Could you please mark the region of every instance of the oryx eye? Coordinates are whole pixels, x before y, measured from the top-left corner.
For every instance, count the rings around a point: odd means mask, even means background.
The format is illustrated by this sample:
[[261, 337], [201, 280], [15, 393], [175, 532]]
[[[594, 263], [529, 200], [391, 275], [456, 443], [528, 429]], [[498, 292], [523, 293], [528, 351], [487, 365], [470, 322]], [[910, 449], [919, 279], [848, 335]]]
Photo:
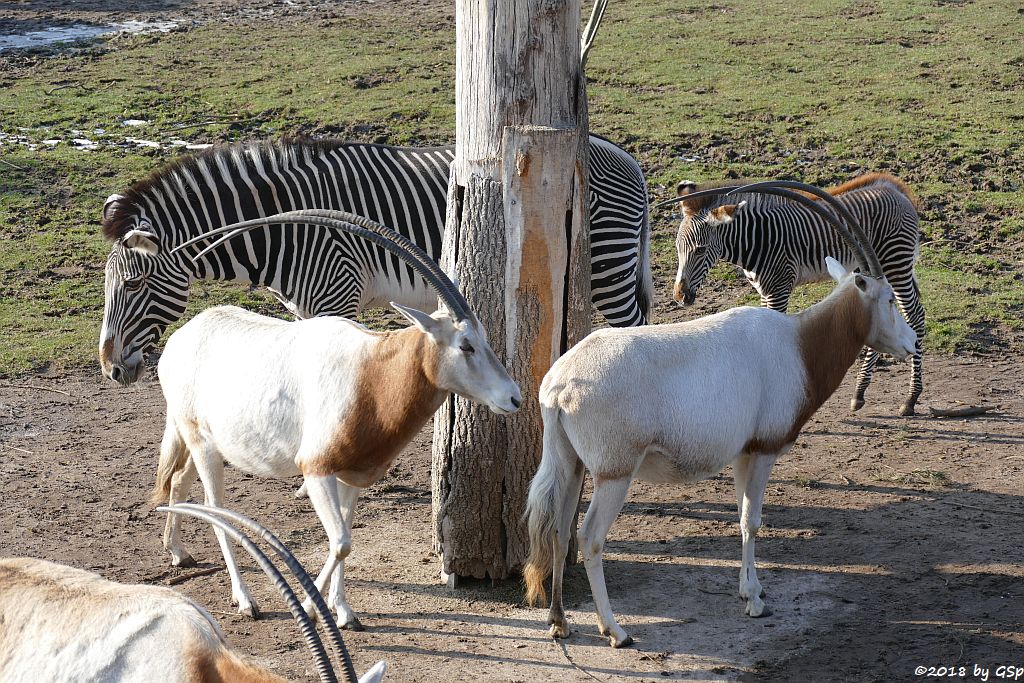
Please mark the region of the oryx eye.
[[460, 347], [461, 351], [467, 355], [474, 354], [475, 350], [467, 341], [463, 341]]
[[140, 276], [124, 280], [124, 286], [126, 290], [132, 292], [137, 291], [141, 288], [144, 281], [144, 278]]

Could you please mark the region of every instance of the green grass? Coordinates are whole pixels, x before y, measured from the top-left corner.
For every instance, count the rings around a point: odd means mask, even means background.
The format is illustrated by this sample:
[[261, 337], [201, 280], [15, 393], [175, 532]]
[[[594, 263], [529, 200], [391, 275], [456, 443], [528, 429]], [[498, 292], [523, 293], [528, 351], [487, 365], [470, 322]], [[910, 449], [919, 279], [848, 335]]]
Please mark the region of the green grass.
[[[1022, 350], [1024, 222], [1024, 47], [1011, 29], [1021, 18], [1015, 3], [925, 1], [856, 3], [723, 0], [712, 6], [666, 0], [613, 3], [588, 64], [591, 128], [623, 144], [642, 161], [656, 198], [668, 195], [679, 179], [717, 179], [728, 175], [797, 178], [825, 185], [866, 170], [886, 170], [907, 179], [922, 200], [924, 241], [919, 276], [928, 314], [928, 347], [934, 352]], [[443, 9], [411, 11], [401, 4], [379, 4], [342, 19], [205, 26], [167, 35], [120, 38], [87, 50], [24, 61], [0, 58], [0, 133], [23, 135], [35, 142], [103, 129], [111, 136], [204, 142], [309, 133], [402, 144], [435, 144], [453, 139], [454, 25]], [[0, 377], [52, 364], [74, 366], [93, 362], [102, 309], [102, 268], [108, 247], [97, 232], [102, 199], [148, 173], [174, 152], [105, 146], [99, 151], [77, 151], [64, 144], [33, 151], [7, 143], [0, 150]], [[280, 310], [269, 298], [235, 288], [214, 285], [194, 294], [192, 308], [229, 300], [271, 311]], [[673, 225], [660, 213], [652, 249], [661, 289], [674, 270]], [[819, 298], [825, 287], [803, 289], [793, 297], [797, 308]], [[126, 117], [152, 121], [144, 128], [124, 128]], [[736, 279], [731, 268], [717, 268], [712, 277]]]

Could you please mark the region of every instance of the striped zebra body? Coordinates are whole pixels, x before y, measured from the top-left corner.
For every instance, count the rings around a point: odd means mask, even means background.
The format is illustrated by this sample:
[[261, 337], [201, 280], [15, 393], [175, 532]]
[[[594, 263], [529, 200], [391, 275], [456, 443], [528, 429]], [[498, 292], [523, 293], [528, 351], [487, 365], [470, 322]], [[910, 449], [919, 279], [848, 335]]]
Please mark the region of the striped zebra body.
[[[828, 280], [824, 256], [832, 256], [850, 270], [859, 263], [845, 240], [816, 214], [802, 205], [766, 195], [731, 195], [727, 198], [686, 200], [685, 194], [698, 188], [692, 184], [679, 185], [684, 218], [676, 238], [679, 263], [675, 285], [675, 298], [690, 304], [711, 267], [720, 259], [740, 267], [759, 294], [763, 306], [785, 312], [795, 285]], [[885, 174], [867, 174], [830, 191], [864, 227], [879, 258], [885, 276], [893, 288], [899, 308], [918, 336], [917, 349], [911, 360], [910, 389], [899, 413], [911, 415], [922, 390], [922, 343], [925, 330], [925, 316], [914, 271], [919, 245], [918, 216], [912, 194], [900, 180]], [[862, 406], [879, 354], [868, 348], [860, 370], [851, 406], [854, 411]]]
[[[106, 300], [99, 352], [105, 373], [127, 384], [137, 378], [143, 352], [157, 341], [165, 328], [184, 314], [189, 282], [195, 279], [231, 280], [266, 286], [299, 318], [327, 315], [353, 316], [364, 308], [387, 305], [390, 300], [428, 311], [434, 307], [437, 295], [411, 268], [380, 248], [346, 234], [297, 226], [253, 230], [210, 253], [196, 264], [188, 258], [198, 250], [169, 254], [173, 247], [211, 229], [234, 222], [302, 208], [347, 210], [396, 229], [438, 260], [441, 251], [449, 173], [455, 147], [411, 148], [332, 141], [285, 140], [279, 143], [233, 144], [175, 162], [109, 200], [103, 211], [104, 233], [114, 242], [106, 270]], [[651, 280], [648, 253], [649, 224], [646, 186], [640, 166], [628, 153], [602, 138], [591, 136], [590, 202], [593, 303], [612, 326], [645, 325], [650, 306]]]

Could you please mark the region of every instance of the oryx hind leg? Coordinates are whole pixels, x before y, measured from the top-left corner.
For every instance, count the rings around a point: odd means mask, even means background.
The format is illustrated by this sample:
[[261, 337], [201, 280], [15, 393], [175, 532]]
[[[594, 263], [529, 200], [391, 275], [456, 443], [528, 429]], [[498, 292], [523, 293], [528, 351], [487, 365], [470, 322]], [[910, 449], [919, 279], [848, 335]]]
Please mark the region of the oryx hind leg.
[[633, 641], [616, 621], [609, 600], [603, 570], [603, 550], [610, 527], [620, 512], [625, 501], [631, 481], [631, 476], [610, 480], [603, 479], [596, 473], [593, 496], [580, 531], [580, 540], [586, 569], [597, 613], [599, 630], [604, 635], [609, 636], [610, 644], [617, 648], [630, 645]]
[[[182, 567], [190, 567], [196, 564], [194, 559], [181, 543], [180, 534], [181, 515], [169, 513], [166, 520], [164, 536], [164, 547], [172, 555], [172, 565]], [[169, 503], [171, 505], [187, 500], [189, 490], [198, 477], [198, 472], [190, 456], [184, 467], [173, 475], [170, 486]]]
[[547, 622], [550, 626], [550, 636], [558, 638], [568, 637], [570, 630], [565, 616], [562, 595], [564, 570], [580, 497], [585, 472], [585, 468], [573, 452], [567, 455], [575, 461], [572, 465], [572, 471], [562, 492], [563, 498], [559, 506], [560, 516], [557, 522], [556, 537], [556, 550], [552, 566], [552, 592], [548, 618]]

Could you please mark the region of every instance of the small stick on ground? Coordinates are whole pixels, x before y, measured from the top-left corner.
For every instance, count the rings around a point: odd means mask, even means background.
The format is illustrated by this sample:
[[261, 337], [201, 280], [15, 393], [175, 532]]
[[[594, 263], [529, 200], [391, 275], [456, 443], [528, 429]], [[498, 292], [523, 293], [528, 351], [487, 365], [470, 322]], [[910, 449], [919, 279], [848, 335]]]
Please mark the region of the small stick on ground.
[[53, 388], [43, 386], [23, 384], [5, 384], [0, 386], [0, 388], [12, 388], [31, 389], [43, 391], [47, 391], [64, 395], [69, 397], [73, 396], [68, 392]]
[[5, 444], [9, 448], [13, 450], [32, 455], [34, 452], [24, 449], [18, 447], [12, 446]]
[[944, 409], [929, 407], [930, 416], [934, 418], [951, 417], [967, 417], [984, 415], [992, 411], [999, 409], [1000, 405], [981, 405], [977, 406], [966, 406], [962, 408]]
[[4, 159], [0, 159], [0, 162], [9, 167], [19, 171], [26, 172], [28, 171], [28, 169], [17, 165]]
[[603, 683], [603, 681], [588, 671], [579, 666], [571, 657], [568, 652], [566, 645], [562, 639], [552, 639], [559, 648], [567, 661], [577, 670], [594, 680]]
[[169, 579], [166, 583], [170, 586], [178, 585], [192, 579], [212, 574], [222, 570], [223, 566], [217, 566], [201, 569]]
[[965, 508], [986, 512], [1024, 516], [1024, 511], [1009, 510], [1001, 508], [987, 508], [965, 504], [938, 499], [930, 499], [934, 502], [956, 507]]

